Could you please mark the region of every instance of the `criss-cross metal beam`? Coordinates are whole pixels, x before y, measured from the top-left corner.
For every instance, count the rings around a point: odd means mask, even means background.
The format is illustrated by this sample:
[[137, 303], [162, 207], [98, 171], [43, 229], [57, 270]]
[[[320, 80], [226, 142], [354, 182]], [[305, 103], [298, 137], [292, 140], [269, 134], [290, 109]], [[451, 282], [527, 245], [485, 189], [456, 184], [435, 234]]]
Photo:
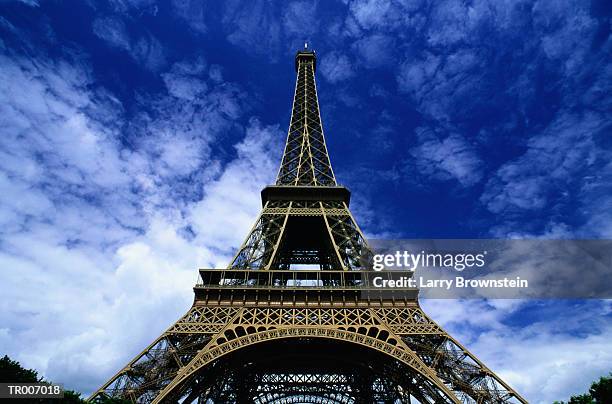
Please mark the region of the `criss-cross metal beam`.
[[325, 142], [321, 120], [315, 80], [316, 56], [314, 52], [302, 51], [296, 55], [296, 63], [297, 77], [290, 124], [285, 148], [277, 178], [276, 185], [309, 186], [335, 186], [336, 182]]
[[527, 403], [521, 396], [422, 311], [417, 300], [418, 291], [407, 289], [391, 295], [374, 294], [368, 279], [367, 258], [372, 254], [362, 233], [349, 209], [350, 191], [337, 184], [330, 162], [323, 134], [315, 82], [316, 58], [314, 52], [303, 50], [296, 54], [297, 80], [287, 141], [276, 183], [262, 190], [262, 212], [226, 269], [200, 269], [201, 281], [195, 287], [195, 303], [187, 313], [94, 393], [90, 399], [120, 398], [136, 403], [391, 403]]

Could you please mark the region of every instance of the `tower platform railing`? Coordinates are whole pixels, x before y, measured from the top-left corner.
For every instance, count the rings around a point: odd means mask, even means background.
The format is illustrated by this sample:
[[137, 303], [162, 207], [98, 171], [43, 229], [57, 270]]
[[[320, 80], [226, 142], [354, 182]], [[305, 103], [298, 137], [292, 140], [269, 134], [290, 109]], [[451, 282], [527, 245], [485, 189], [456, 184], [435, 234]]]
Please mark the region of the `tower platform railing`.
[[[268, 289], [272, 288], [287, 289], [341, 289], [380, 290], [382, 281], [397, 281], [399, 277], [411, 277], [411, 272], [400, 272], [393, 270], [374, 271], [370, 270], [353, 270], [349, 271], [341, 270], [295, 269], [284, 270], [224, 269], [200, 269], [200, 279], [195, 288], [217, 288], [221, 289], [242, 288], [261, 288]], [[393, 287], [394, 290], [411, 290], [416, 288], [398, 285]]]
[[[280, 301], [340, 301], [401, 300], [416, 300], [418, 296], [418, 288], [406, 286], [406, 282], [398, 284], [398, 280], [409, 277], [410, 273], [401, 272], [390, 270], [383, 271], [363, 270], [326, 270], [304, 269], [274, 270], [200, 269], [200, 279], [194, 288], [196, 300], [254, 300], [265, 301], [262, 296], [269, 296]], [[382, 286], [384, 281], [392, 281], [397, 284], [392, 287]]]

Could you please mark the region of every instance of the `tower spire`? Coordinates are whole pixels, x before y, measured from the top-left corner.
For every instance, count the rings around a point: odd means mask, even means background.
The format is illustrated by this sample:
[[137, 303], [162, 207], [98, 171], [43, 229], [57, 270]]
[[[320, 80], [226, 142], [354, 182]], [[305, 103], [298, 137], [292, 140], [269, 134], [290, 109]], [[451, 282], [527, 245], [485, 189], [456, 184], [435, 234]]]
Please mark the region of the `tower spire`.
[[297, 52], [295, 59], [295, 65], [297, 76], [292, 111], [286, 145], [275, 185], [308, 186], [336, 186], [336, 180], [331, 165], [325, 141], [321, 120], [315, 79], [316, 63], [316, 55], [314, 51], [308, 50], [306, 42], [304, 49]]
[[363, 268], [362, 258], [371, 254], [364, 237], [349, 210], [350, 194], [348, 189], [337, 184], [330, 162], [322, 127], [315, 83], [316, 56], [314, 51], [305, 49], [297, 52], [295, 62], [297, 77], [290, 124], [284, 152], [275, 185], [264, 188], [261, 193], [263, 209], [254, 227], [228, 268], [247, 269], [290, 269], [294, 266], [315, 266], [322, 270], [357, 270]]

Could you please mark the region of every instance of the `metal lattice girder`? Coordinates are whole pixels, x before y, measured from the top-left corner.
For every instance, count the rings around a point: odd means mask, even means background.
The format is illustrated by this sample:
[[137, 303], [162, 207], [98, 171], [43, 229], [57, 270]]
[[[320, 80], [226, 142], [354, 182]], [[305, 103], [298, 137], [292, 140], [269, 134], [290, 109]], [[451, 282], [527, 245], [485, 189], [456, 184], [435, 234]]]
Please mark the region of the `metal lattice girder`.
[[[410, 402], [411, 395], [424, 403], [458, 403], [458, 400], [450, 398], [452, 394], [443, 384], [433, 379], [433, 373], [427, 372], [425, 368], [418, 372], [415, 367], [406, 367], [406, 361], [415, 356], [404, 349], [387, 345], [383, 340], [355, 332], [313, 328], [301, 329], [278, 329], [235, 338], [219, 346], [219, 352], [223, 352], [223, 356], [216, 359], [212, 358], [212, 364], [221, 363], [227, 366], [234, 362], [233, 373], [224, 374], [225, 385], [218, 390], [206, 395], [207, 399], [215, 398], [211, 402], [253, 402], [255, 396], [261, 397], [262, 386], [268, 389], [275, 379], [279, 381], [277, 390], [266, 392], [277, 394], [266, 398], [281, 398], [299, 392], [330, 398], [333, 393], [336, 398], [350, 396], [355, 402], [361, 404], [377, 402]], [[382, 376], [364, 375], [352, 366], [348, 367], [347, 379], [349, 388], [334, 388], [342, 379], [319, 378], [325, 385], [316, 386], [306, 382], [316, 380], [310, 373], [307, 377], [300, 377], [301, 366], [290, 368], [294, 361], [290, 358], [280, 362], [273, 358], [268, 364], [272, 363], [274, 369], [283, 373], [282, 379], [277, 377], [278, 373], [254, 361], [252, 354], [256, 353], [256, 358], [265, 360], [273, 352], [278, 355], [286, 345], [274, 343], [279, 337], [283, 342], [290, 338], [303, 344], [311, 338], [327, 341], [352, 341], [348, 346], [368, 346], [375, 349], [369, 352], [397, 352], [399, 361], [390, 356], [390, 361], [375, 360], [362, 362], [360, 366], [369, 369], [380, 367], [386, 362], [385, 368], [377, 372]], [[185, 396], [179, 393], [194, 384], [194, 377], [202, 373], [194, 372], [192, 377], [186, 374], [183, 382], [168, 386], [164, 392], [160, 393], [164, 398], [153, 402], [174, 402]], [[327, 366], [337, 366], [333, 358], [326, 362], [316, 361], [309, 364], [318, 369]], [[341, 360], [361, 358], [361, 354], [354, 355], [338, 353], [332, 348]], [[244, 369], [250, 366], [257, 375], [253, 376]], [[273, 345], [268, 344], [267, 350], [258, 346], [272, 341]], [[260, 383], [263, 379], [258, 375], [266, 375], [266, 383]], [[286, 353], [300, 351], [298, 346], [295, 351], [289, 349]], [[303, 356], [310, 359], [310, 353]], [[320, 348], [315, 348], [315, 356]], [[284, 383], [286, 388], [279, 386]], [[229, 357], [235, 359], [222, 359]], [[240, 395], [244, 400], [240, 401]]]
[[[458, 402], [448, 387], [438, 378], [433, 370], [422, 362], [420, 358], [402, 343], [401, 339], [383, 326], [364, 326], [346, 327], [346, 331], [339, 327], [301, 326], [297, 325], [282, 327], [276, 323], [275, 318], [266, 313], [262, 317], [255, 313], [255, 317], [266, 319], [272, 318], [272, 324], [263, 322], [255, 326], [249, 326], [240, 322], [240, 314], [232, 321], [238, 324], [231, 324], [210, 341], [208, 345], [188, 364], [180, 371], [172, 382], [167, 385], [154, 402], [160, 402], [174, 391], [179, 390], [201, 369], [223, 356], [253, 344], [287, 338], [323, 338], [331, 340], [344, 341], [373, 349], [391, 356], [404, 364], [422, 380], [422, 388], [440, 397], [446, 397], [445, 402]], [[285, 317], [292, 315], [301, 319], [302, 315], [298, 312], [281, 313]], [[441, 396], [433, 391], [443, 391]]]
[[[352, 288], [360, 285], [364, 264], [372, 253], [349, 209], [350, 191], [337, 185], [329, 160], [321, 123], [314, 76], [316, 61], [314, 52], [298, 52], [296, 60], [297, 77], [290, 128], [276, 184], [262, 191], [263, 209], [244, 242], [222, 277], [216, 269], [205, 273], [211, 280], [196, 286], [196, 299], [192, 308], [163, 334], [93, 394], [90, 401], [105, 397], [123, 398], [135, 403], [356, 403], [527, 403], [520, 396], [445, 331], [423, 313], [414, 295], [371, 298]], [[316, 283], [289, 289], [289, 275], [277, 282], [280, 273], [300, 270], [309, 282], [309, 271], [318, 273]], [[267, 273], [267, 281], [249, 288], [261, 273]], [[308, 371], [301, 367], [291, 367], [294, 360], [311, 367]], [[295, 268], [291, 265], [319, 266], [315, 269]], [[336, 362], [344, 362], [343, 368], [333, 367]]]
[[[341, 201], [267, 201], [256, 222], [228, 268], [241, 269], [273, 269], [288, 268], [290, 264], [314, 263], [320, 265], [322, 269], [343, 269], [347, 270], [364, 269], [364, 264], [372, 253], [360, 229], [356, 223], [346, 203]], [[286, 247], [290, 244], [290, 235], [297, 225], [304, 226], [305, 220], [317, 228], [317, 233], [323, 230], [319, 238], [320, 244], [317, 248], [303, 249], [307, 253], [312, 251], [311, 255], [303, 253], [300, 257], [296, 249], [291, 250]], [[306, 217], [301, 222], [297, 217]]]
[[[208, 307], [195, 306], [153, 344], [121, 371], [97, 393], [98, 398], [103, 395], [128, 398], [136, 402], [160, 402], [182, 386], [201, 368], [230, 353], [254, 344], [278, 339], [311, 337], [332, 339], [360, 344], [384, 353], [407, 365], [418, 376], [420, 385], [430, 385], [426, 390], [413, 389], [410, 394], [422, 402], [483, 402], [506, 403], [523, 402], [519, 396], [425, 315], [419, 307], [337, 308]], [[267, 374], [262, 380], [268, 385], [273, 374]], [[428, 327], [428, 333], [421, 332], [412, 327]], [[277, 379], [286, 381], [292, 375], [285, 375]], [[186, 334], [174, 334], [177, 329]], [[222, 388], [218, 394], [224, 395]], [[442, 395], [433, 391], [443, 391]]]
[[243, 244], [238, 251], [229, 267], [244, 269], [260, 269], [269, 268], [274, 254], [286, 225], [288, 216], [286, 213], [266, 212], [264, 208]]
[[174, 334], [166, 333], [160, 337], [152, 344], [142, 352], [92, 396], [93, 401], [106, 397], [114, 397], [128, 399], [134, 402], [150, 402], [154, 400], [165, 386], [171, 382], [181, 368], [192, 360], [197, 354], [210, 340], [209, 336], [194, 334]]
[[[351, 214], [346, 201], [321, 199], [317, 200], [300, 200], [295, 198], [284, 200], [265, 200], [263, 210], [229, 266], [236, 269], [288, 269], [293, 265], [319, 265], [321, 269], [339, 269], [350, 270], [363, 268], [363, 263], [371, 254], [365, 238]], [[324, 138], [320, 115], [314, 74], [316, 59], [313, 52], [299, 52], [296, 58], [297, 78], [290, 125], [284, 152], [276, 182], [277, 186], [302, 188], [315, 187], [337, 187]], [[316, 247], [307, 242], [295, 246], [297, 237], [291, 231], [297, 226], [312, 228], [303, 230], [301, 234], [316, 233], [322, 238]], [[307, 220], [295, 219], [308, 216]], [[339, 186], [348, 194], [348, 190]]]
[[275, 402], [282, 397], [284, 398], [302, 395], [310, 395], [314, 398], [317, 397], [322, 400], [333, 400], [333, 402], [353, 402], [351, 395], [352, 389], [350, 378], [342, 374], [297, 374], [295, 373], [287, 374], [268, 373], [270, 374], [257, 375], [251, 380], [258, 386], [255, 390], [256, 402]]
[[216, 334], [238, 313], [239, 309], [235, 307], [216, 307], [196, 306], [194, 305], [186, 315], [185, 315], [170, 328], [168, 332], [175, 334], [183, 333], [194, 334], [204, 333], [205, 334]]
[[[302, 403], [306, 402], [310, 403], [319, 402], [326, 403], [330, 402], [339, 403], [355, 403], [359, 397], [364, 398], [364, 392], [367, 396], [367, 403], [375, 402], [388, 403], [398, 403], [410, 402], [410, 393], [404, 389], [396, 387], [390, 377], [378, 377], [364, 378], [350, 371], [345, 373], [325, 374], [269, 374], [255, 380], [258, 384], [256, 391], [257, 397], [254, 401], [259, 403], [284, 402], [279, 400], [292, 399], [299, 396], [312, 401], [299, 401]], [[393, 369], [388, 367], [384, 370], [392, 373]]]
[[297, 394], [282, 394], [284, 395], [275, 394], [267, 395], [263, 397], [257, 397], [254, 402], [258, 404], [301, 404], [305, 403], [320, 404], [353, 404], [355, 401], [349, 397], [339, 396], [341, 397], [333, 396], [326, 396], [314, 394], [309, 394], [299, 393]]
[[455, 394], [465, 402], [510, 403], [517, 403], [524, 402], [518, 395], [493, 372], [485, 366], [473, 355], [446, 333], [436, 335], [406, 335], [401, 338], [423, 361], [436, 370], [438, 377], [451, 387]]
[[298, 55], [296, 62], [298, 71], [290, 125], [284, 153], [276, 182], [277, 185], [321, 186], [335, 186], [336, 182], [327, 151], [321, 121], [315, 81], [315, 62], [313, 53], [304, 53], [303, 56]]

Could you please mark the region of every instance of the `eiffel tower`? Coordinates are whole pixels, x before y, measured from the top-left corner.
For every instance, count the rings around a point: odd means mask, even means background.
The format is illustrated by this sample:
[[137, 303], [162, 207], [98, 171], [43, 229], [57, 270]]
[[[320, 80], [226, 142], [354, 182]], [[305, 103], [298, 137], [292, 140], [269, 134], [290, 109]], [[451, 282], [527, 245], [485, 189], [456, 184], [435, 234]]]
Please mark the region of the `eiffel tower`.
[[372, 253], [349, 209], [350, 191], [338, 184], [331, 166], [322, 127], [315, 83], [316, 54], [304, 47], [294, 57], [297, 77], [288, 137], [275, 185], [265, 187], [261, 193], [263, 209], [229, 266], [223, 269], [199, 269], [201, 280], [194, 288], [195, 300], [189, 311], [139, 354], [90, 397], [89, 401], [102, 402], [108, 398], [120, 398], [137, 403], [521, 403], [527, 402], [472, 354], [424, 313], [419, 305], [416, 289], [405, 288], [391, 296], [378, 295], [364, 274], [369, 271], [362, 258]]

